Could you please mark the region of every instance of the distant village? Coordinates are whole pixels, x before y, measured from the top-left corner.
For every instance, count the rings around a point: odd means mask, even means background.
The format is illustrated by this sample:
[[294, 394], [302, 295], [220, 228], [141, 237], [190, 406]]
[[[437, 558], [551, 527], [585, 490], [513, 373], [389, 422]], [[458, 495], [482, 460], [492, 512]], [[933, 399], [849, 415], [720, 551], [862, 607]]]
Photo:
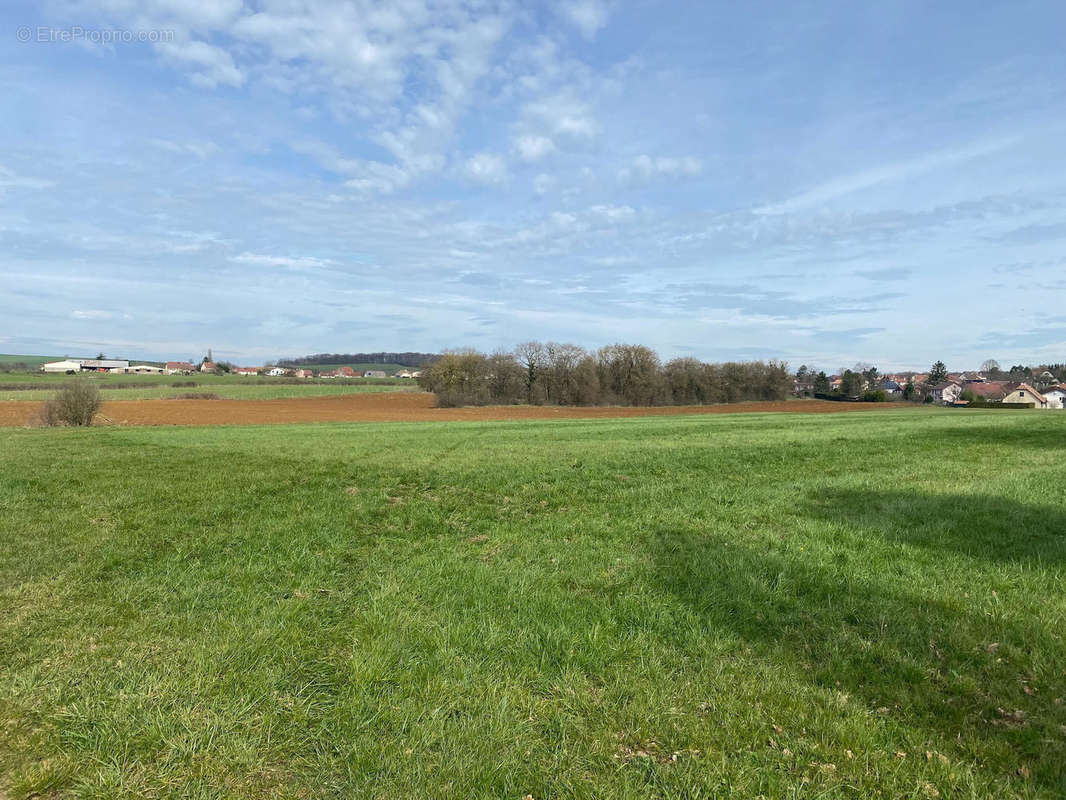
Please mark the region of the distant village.
[[268, 365], [264, 366], [240, 366], [204, 359], [199, 365], [190, 362], [168, 361], [161, 366], [150, 364], [132, 364], [127, 360], [97, 358], [93, 359], [67, 359], [42, 364], [40, 370], [47, 373], [73, 374], [87, 372], [122, 374], [190, 375], [200, 373], [224, 375], [282, 377], [308, 379], [316, 378], [324, 379], [382, 378], [417, 379], [422, 372], [403, 369], [391, 374], [384, 370], [374, 370], [358, 371], [345, 365], [328, 370], [315, 371], [306, 368]]
[[794, 395], [838, 400], [869, 401], [907, 401], [959, 407], [981, 407], [1066, 409], [1066, 365], [1043, 365], [1036, 367], [1015, 366], [1005, 372], [992, 360], [986, 362], [981, 371], [952, 373], [939, 361], [927, 373], [912, 373], [880, 374], [876, 368], [861, 366], [832, 375], [813, 372], [802, 366], [795, 374]]
[[[794, 375], [793, 396], [853, 402], [905, 401], [959, 407], [981, 407], [1066, 409], [1066, 365], [1043, 365], [1037, 368], [1016, 366], [1006, 372], [990, 361], [981, 371], [951, 373], [940, 361], [925, 373], [908, 372], [881, 374], [876, 368], [859, 365], [853, 369], [830, 375], [801, 366]], [[167, 361], [162, 366], [115, 359], [68, 359], [41, 364], [41, 371], [48, 373], [75, 374], [85, 372], [125, 374], [189, 375], [206, 374], [305, 379], [419, 379], [423, 371], [404, 368], [394, 372], [376, 369], [358, 371], [347, 365], [314, 371], [308, 367], [272, 365], [258, 366], [239, 366], [206, 358], [198, 364], [182, 361]]]

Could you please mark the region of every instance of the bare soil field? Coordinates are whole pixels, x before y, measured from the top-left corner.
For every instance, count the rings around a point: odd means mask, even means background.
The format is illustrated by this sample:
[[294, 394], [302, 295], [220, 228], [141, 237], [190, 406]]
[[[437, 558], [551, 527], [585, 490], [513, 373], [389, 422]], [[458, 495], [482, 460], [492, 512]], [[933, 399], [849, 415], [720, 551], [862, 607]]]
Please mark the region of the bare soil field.
[[[690, 414], [720, 414], [764, 412], [831, 413], [867, 411], [902, 405], [889, 403], [872, 404], [801, 400], [778, 402], [750, 402], [709, 406], [632, 407], [582, 407], [504, 406], [435, 409], [435, 397], [430, 393], [389, 392], [381, 393], [256, 400], [157, 399], [104, 402], [97, 424], [132, 425], [234, 425], [341, 421], [345, 422], [462, 421], [633, 417]], [[31, 424], [40, 407], [40, 402], [0, 402], [0, 426], [15, 427]]]

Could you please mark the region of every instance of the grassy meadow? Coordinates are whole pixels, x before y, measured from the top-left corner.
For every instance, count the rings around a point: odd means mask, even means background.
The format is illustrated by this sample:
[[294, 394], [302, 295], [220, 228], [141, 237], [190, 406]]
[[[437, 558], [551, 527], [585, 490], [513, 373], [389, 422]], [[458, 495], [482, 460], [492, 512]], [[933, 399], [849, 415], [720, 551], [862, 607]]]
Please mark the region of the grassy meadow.
[[949, 798], [1064, 797], [1066, 778], [1066, 418], [1053, 412], [959, 412], [918, 409], [835, 415], [750, 415], [508, 423], [340, 424], [217, 428], [0, 429], [0, 797], [370, 798]]

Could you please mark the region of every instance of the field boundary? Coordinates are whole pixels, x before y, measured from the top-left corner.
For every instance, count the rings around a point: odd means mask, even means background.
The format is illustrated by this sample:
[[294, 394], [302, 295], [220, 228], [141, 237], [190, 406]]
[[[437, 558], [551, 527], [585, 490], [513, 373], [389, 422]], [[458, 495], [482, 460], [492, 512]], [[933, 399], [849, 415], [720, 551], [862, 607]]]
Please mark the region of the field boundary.
[[[191, 426], [276, 424], [318, 422], [360, 422], [501, 421], [566, 419], [602, 419], [659, 416], [759, 413], [845, 413], [914, 407], [910, 404], [888, 403], [839, 403], [817, 400], [757, 401], [701, 406], [622, 407], [616, 406], [573, 407], [517, 405], [452, 408], [436, 408], [436, 397], [429, 393], [413, 392], [379, 392], [370, 394], [346, 394], [297, 398], [243, 400], [171, 399], [125, 400], [105, 401], [100, 412], [103, 424], [141, 426], [168, 425]], [[8, 401], [0, 404], [0, 427], [30, 426], [40, 407], [40, 402]]]

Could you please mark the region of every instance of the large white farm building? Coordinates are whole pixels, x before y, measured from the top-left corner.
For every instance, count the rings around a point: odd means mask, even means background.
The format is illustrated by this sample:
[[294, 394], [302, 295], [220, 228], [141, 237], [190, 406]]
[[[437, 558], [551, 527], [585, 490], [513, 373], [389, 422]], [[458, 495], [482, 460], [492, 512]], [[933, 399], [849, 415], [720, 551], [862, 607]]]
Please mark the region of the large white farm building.
[[91, 359], [68, 359], [60, 361], [41, 364], [41, 371], [48, 373], [62, 373], [86, 371], [109, 371], [113, 370], [122, 371], [129, 369], [129, 360]]

